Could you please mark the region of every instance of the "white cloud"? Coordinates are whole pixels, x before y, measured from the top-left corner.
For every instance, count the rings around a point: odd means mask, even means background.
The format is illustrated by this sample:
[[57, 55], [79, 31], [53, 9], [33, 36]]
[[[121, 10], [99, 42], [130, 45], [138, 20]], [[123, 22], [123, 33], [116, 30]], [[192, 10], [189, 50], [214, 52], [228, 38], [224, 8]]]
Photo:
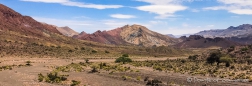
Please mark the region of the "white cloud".
[[230, 10], [229, 12], [237, 14], [241, 14], [252, 15], [252, 9], [233, 9], [235, 10]]
[[143, 11], [144, 11], [152, 13], [160, 15], [155, 17], [155, 18], [160, 19], [164, 19], [168, 17], [172, 17], [176, 16], [174, 14], [179, 11], [186, 10], [187, 8], [186, 6], [180, 5], [181, 4], [177, 3], [177, 0], [137, 0], [135, 1], [147, 2], [145, 3], [150, 3], [150, 5], [140, 6], [136, 7], [136, 9]]
[[116, 8], [120, 8], [124, 6], [120, 5], [107, 5], [93, 4], [87, 3], [77, 2], [70, 0], [20, 0], [23, 1], [32, 2], [36, 2], [51, 3], [57, 3], [63, 5], [69, 6], [73, 6], [85, 8], [90, 8], [99, 9], [103, 9]]
[[252, 15], [252, 0], [217, 0], [218, 2], [222, 4], [222, 6], [216, 6], [203, 8], [203, 9], [208, 10], [226, 10], [231, 13], [243, 15]]
[[119, 14], [113, 14], [109, 16], [113, 18], [123, 19], [127, 19], [136, 18], [136, 16], [131, 15]]

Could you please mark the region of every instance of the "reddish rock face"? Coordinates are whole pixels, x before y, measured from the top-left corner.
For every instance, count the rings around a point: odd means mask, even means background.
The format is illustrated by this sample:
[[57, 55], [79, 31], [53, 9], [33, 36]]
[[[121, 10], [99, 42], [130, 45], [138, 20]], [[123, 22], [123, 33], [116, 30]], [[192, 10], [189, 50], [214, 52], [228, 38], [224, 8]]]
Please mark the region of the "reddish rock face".
[[73, 37], [76, 38], [86, 40], [97, 42], [108, 44], [122, 44], [126, 43], [125, 41], [121, 39], [120, 35], [121, 31], [121, 28], [119, 28], [109, 31], [101, 31], [99, 30], [92, 34], [87, 34], [84, 32], [83, 32], [78, 35]]
[[74, 36], [74, 38], [83, 39], [81, 40], [86, 40], [103, 43], [108, 44], [125, 45], [129, 44], [145, 46], [152, 46], [154, 45], [159, 46], [163, 45], [168, 46], [166, 45], [171, 45], [178, 42], [178, 39], [176, 39], [151, 31], [145, 27], [140, 25], [136, 25], [128, 26], [130, 25], [125, 25], [125, 26], [108, 31], [99, 31], [99, 30], [92, 34], [88, 34], [82, 35], [84, 34], [79, 34], [78, 36]]
[[0, 5], [0, 29], [3, 30], [8, 30], [13, 31], [20, 32], [27, 35], [40, 36], [38, 37], [43, 36], [43, 32], [50, 32], [54, 33], [61, 34], [56, 28], [50, 25], [46, 25], [36, 21], [32, 18], [28, 16], [22, 16], [22, 15], [7, 7], [1, 4]]

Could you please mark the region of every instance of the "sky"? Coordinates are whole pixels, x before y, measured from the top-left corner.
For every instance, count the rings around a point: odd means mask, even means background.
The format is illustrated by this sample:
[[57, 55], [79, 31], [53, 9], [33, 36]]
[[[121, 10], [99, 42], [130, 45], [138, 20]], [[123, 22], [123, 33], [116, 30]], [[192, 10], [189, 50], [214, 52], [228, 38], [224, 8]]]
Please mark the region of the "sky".
[[0, 0], [0, 3], [5, 5], [24, 15], [30, 16], [36, 20], [42, 22], [58, 26], [60, 27], [67, 26], [78, 32], [84, 31], [88, 33], [92, 33], [98, 30], [104, 30], [108, 31], [126, 25], [131, 25], [135, 24], [142, 25], [153, 31], [163, 34], [171, 34], [175, 35], [190, 34], [196, 33], [200, 31], [214, 29], [225, 29], [231, 26], [236, 26], [244, 24], [252, 24], [252, 0]]

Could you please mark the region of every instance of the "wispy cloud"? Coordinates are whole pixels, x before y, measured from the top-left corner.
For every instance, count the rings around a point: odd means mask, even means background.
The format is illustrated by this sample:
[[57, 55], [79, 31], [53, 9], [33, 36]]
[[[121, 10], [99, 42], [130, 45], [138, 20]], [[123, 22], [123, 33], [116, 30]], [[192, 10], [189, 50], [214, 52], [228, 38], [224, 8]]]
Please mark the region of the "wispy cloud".
[[186, 10], [188, 7], [181, 5], [178, 3], [178, 0], [135, 0], [137, 1], [149, 3], [151, 5], [139, 6], [135, 8], [142, 11], [144, 11], [157, 14], [159, 15], [154, 18], [160, 19], [164, 19], [170, 17], [175, 17], [175, 15], [174, 14], [179, 11]]
[[120, 8], [124, 6], [120, 5], [106, 5], [96, 4], [86, 3], [80, 2], [76, 2], [72, 0], [20, 0], [20, 1], [35, 2], [50, 3], [57, 3], [63, 5], [69, 6], [73, 6], [85, 8], [90, 8], [99, 9], [103, 9], [116, 8]]
[[252, 0], [216, 0], [223, 5], [220, 6], [216, 6], [203, 8], [203, 9], [208, 10], [226, 10], [231, 13], [243, 15], [252, 15]]
[[136, 18], [136, 16], [132, 15], [119, 14], [113, 14], [109, 16], [113, 18], [123, 19], [127, 19]]

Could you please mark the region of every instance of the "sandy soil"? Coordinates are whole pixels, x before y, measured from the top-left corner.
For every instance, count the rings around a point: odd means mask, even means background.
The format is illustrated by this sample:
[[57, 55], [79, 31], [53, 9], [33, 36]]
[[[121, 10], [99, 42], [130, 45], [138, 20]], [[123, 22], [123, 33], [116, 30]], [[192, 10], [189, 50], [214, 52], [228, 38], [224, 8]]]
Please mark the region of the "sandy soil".
[[[147, 76], [152, 78], [161, 80], [161, 81], [167, 85], [173, 83], [179, 83], [180, 85], [193, 86], [201, 86], [205, 84], [211, 86], [250, 86], [252, 83], [248, 82], [249, 83], [233, 82], [223, 82], [213, 83], [199, 82], [195, 82], [191, 83], [187, 82], [187, 78], [192, 76], [184, 74], [171, 73], [167, 73], [158, 71], [153, 71], [153, 69], [144, 67], [130, 67], [140, 71], [141, 72], [128, 72], [120, 73], [118, 72], [112, 75], [110, 75], [106, 73], [98, 73], [76, 72], [70, 72], [69, 75], [71, 75], [67, 78], [70, 80], [76, 80], [81, 81], [81, 85], [94, 86], [145, 86], [146, 82], [142, 81], [144, 80], [139, 81], [133, 80], [126, 80], [126, 81], [121, 78], [122, 75], [125, 75], [133, 77], [141, 76], [143, 78], [142, 79]], [[0, 66], [11, 65], [16, 64], [14, 65], [25, 64], [26, 61], [31, 61], [32, 66], [28, 67], [22, 67], [18, 68], [16, 67], [11, 70], [6, 70], [0, 71], [0, 86], [59, 86], [61, 85], [54, 84], [50, 84], [43, 82], [38, 82], [37, 78], [37, 74], [41, 73], [44, 74], [49, 73], [54, 68], [49, 68], [49, 66], [61, 66], [69, 64], [73, 62], [85, 62], [85, 60], [83, 59], [60, 59], [52, 58], [54, 59], [46, 58], [0, 58]], [[114, 62], [115, 59], [90, 59], [90, 62]], [[132, 59], [136, 61], [153, 60], [165, 60], [169, 57], [165, 58], [158, 58]], [[197, 76], [195, 77], [202, 78], [209, 78], [207, 77]], [[171, 59], [176, 59], [179, 57], [171, 57], [173, 58], [168, 58]]]

